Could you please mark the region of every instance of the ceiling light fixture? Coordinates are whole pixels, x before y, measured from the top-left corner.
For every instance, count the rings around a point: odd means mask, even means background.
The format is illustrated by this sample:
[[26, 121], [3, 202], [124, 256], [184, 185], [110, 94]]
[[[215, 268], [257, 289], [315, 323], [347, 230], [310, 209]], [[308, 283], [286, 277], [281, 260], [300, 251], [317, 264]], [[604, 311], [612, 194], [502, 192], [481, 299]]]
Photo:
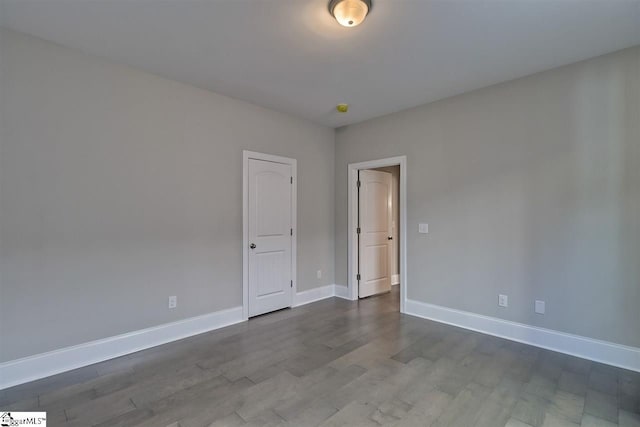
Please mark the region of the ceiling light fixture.
[[347, 27], [354, 27], [362, 23], [371, 9], [371, 0], [331, 0], [329, 3], [329, 11], [333, 17], [337, 20], [340, 25]]

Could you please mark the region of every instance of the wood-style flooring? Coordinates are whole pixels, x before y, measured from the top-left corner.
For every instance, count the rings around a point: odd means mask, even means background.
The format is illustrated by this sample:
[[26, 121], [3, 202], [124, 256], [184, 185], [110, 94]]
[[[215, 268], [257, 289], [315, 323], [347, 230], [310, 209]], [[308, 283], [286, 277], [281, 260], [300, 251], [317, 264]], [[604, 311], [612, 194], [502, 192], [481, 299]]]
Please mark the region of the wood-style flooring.
[[573, 426], [640, 426], [640, 374], [405, 315], [398, 313], [399, 297], [396, 288], [391, 293], [355, 302], [332, 298], [290, 310], [279, 311], [239, 324], [9, 389], [0, 392], [0, 410], [47, 410], [49, 426], [122, 426], [179, 427], [256, 426], [484, 426], [488, 427]]

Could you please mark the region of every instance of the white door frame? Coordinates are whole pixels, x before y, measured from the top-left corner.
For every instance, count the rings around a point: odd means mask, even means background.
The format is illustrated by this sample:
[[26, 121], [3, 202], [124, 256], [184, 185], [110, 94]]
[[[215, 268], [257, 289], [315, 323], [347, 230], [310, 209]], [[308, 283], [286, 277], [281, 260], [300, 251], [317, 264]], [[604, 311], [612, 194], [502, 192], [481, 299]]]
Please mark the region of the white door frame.
[[291, 306], [293, 306], [297, 288], [297, 160], [295, 159], [267, 154], [245, 150], [243, 150], [243, 234], [242, 244], [243, 246], [242, 252], [243, 256], [243, 320], [248, 320], [248, 296], [249, 274], [249, 245], [248, 241], [249, 235], [248, 199], [249, 195], [249, 182], [248, 178], [249, 162], [250, 159], [260, 160], [291, 165], [291, 171], [293, 179], [292, 188], [292, 222], [291, 226], [293, 230], [292, 239], [291, 254], [292, 258], [291, 263], [293, 281]]
[[348, 294], [352, 300], [358, 300], [357, 277], [358, 264], [357, 249], [358, 197], [357, 183], [359, 170], [400, 165], [400, 193], [399, 198], [400, 242], [399, 246], [400, 256], [400, 312], [405, 313], [407, 282], [407, 265], [406, 261], [407, 235], [407, 211], [406, 207], [407, 191], [407, 161], [406, 156], [398, 156], [389, 158], [349, 164], [348, 169], [348, 228], [349, 232], [348, 243]]

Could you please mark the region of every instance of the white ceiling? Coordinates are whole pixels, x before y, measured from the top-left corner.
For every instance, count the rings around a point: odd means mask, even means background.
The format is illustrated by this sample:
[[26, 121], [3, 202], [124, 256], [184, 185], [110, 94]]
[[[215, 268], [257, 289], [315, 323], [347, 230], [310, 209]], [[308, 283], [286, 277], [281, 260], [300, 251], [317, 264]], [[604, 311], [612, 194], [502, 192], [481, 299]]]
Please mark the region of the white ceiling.
[[[328, 0], [0, 0], [0, 23], [5, 26], [163, 76], [295, 115], [332, 127], [353, 123], [624, 48], [640, 44], [640, 0], [373, 0], [372, 12], [361, 26], [349, 29], [339, 26], [327, 11]], [[336, 113], [335, 105], [343, 102], [351, 104], [348, 114]]]

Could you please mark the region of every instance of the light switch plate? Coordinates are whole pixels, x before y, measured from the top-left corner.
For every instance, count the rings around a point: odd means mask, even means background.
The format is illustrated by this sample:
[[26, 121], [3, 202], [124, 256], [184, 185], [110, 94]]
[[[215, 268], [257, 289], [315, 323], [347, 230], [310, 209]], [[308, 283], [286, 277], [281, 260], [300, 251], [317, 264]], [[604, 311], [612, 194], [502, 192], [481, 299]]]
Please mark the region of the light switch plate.
[[427, 234], [429, 232], [428, 229], [428, 224], [426, 223], [419, 223], [419, 233]]
[[540, 300], [536, 300], [535, 303], [535, 313], [540, 314], [545, 314], [545, 302]]

